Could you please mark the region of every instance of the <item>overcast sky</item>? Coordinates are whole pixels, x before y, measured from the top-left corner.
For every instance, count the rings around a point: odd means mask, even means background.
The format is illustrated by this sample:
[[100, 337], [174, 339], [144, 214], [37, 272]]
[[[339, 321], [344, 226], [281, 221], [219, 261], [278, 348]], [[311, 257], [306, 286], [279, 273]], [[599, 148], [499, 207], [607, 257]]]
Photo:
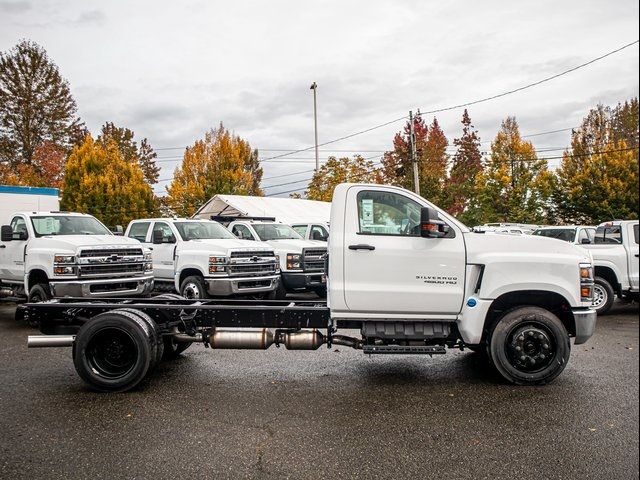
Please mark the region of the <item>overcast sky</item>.
[[[638, 1], [421, 1], [180, 1], [0, 0], [0, 50], [5, 51], [25, 37], [44, 46], [70, 85], [83, 119], [94, 134], [106, 120], [132, 129], [138, 138], [147, 137], [158, 151], [163, 178], [171, 177], [182, 149], [160, 150], [188, 146], [219, 122], [249, 141], [265, 158], [282, 153], [270, 149], [294, 150], [314, 145], [311, 82], [318, 83], [319, 139], [321, 143], [392, 120], [418, 109], [426, 111], [490, 96], [553, 75], [638, 39]], [[524, 135], [577, 126], [590, 107], [599, 102], [612, 105], [638, 95], [638, 45], [548, 83], [468, 109], [483, 141], [491, 141], [505, 116], [516, 115]], [[321, 157], [349, 154], [326, 149], [351, 150], [376, 160], [402, 126], [400, 122], [322, 148]], [[265, 187], [310, 178], [314, 155], [312, 151], [264, 162]], [[459, 134], [462, 109], [436, 114], [450, 141]], [[530, 137], [537, 149], [562, 148], [568, 144], [570, 132]], [[307, 185], [302, 183], [264, 189], [268, 195]]]

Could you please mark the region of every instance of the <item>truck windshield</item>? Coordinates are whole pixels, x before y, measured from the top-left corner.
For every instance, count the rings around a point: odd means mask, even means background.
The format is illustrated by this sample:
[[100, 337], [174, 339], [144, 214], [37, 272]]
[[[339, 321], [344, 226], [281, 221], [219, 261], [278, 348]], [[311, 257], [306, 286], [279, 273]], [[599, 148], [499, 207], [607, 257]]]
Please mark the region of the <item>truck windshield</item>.
[[253, 224], [253, 227], [259, 237], [263, 241], [293, 239], [302, 239], [302, 237], [294, 230], [290, 226], [282, 224]]
[[574, 228], [565, 228], [561, 229], [559, 228], [557, 229], [542, 229], [534, 231], [532, 235], [540, 236], [557, 239], [569, 242], [573, 242], [575, 237], [576, 229]]
[[604, 225], [602, 226], [598, 226], [596, 230], [594, 241], [595, 244], [622, 244], [622, 230], [620, 225], [610, 225], [608, 226]]
[[73, 216], [50, 215], [46, 216], [39, 216], [31, 217], [31, 221], [33, 226], [36, 237], [52, 235], [113, 235], [110, 231], [96, 219], [90, 216]]
[[206, 222], [176, 222], [175, 225], [180, 235], [184, 241], [203, 239], [235, 239], [236, 237], [230, 232], [218, 223], [211, 221]]

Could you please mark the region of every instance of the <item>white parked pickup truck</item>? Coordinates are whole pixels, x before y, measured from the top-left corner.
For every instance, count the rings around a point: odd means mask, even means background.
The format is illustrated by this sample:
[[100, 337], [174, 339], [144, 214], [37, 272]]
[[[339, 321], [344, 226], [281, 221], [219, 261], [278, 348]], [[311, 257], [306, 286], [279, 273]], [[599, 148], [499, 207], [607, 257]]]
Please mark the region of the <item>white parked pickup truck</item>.
[[307, 240], [315, 240], [320, 241], [327, 242], [329, 237], [329, 224], [316, 222], [314, 223], [292, 223], [291, 225], [294, 230], [303, 238]]
[[596, 230], [593, 244], [581, 245], [588, 249], [592, 255], [595, 271], [594, 306], [600, 315], [606, 313], [612, 306], [615, 296], [631, 301], [638, 301], [639, 295], [639, 220], [631, 221], [613, 221], [600, 224]]
[[131, 296], [149, 293], [153, 288], [153, 274], [151, 270], [151, 253], [134, 240], [113, 235], [102, 223], [92, 216], [83, 214], [58, 212], [25, 212], [13, 214], [9, 225], [1, 226], [0, 251], [0, 286], [4, 296], [27, 296], [31, 302], [66, 296], [79, 297]]
[[136, 219], [128, 225], [125, 236], [138, 240], [152, 250], [154, 275], [157, 288], [177, 291], [186, 298], [195, 299], [241, 295], [274, 295], [279, 282], [279, 264], [273, 249], [267, 244], [238, 239], [220, 224], [209, 220], [197, 220], [177, 218]]
[[327, 248], [327, 242], [304, 240], [291, 226], [275, 222], [246, 220], [231, 221], [227, 228], [238, 238], [265, 242], [274, 248], [280, 260], [281, 282], [276, 293], [276, 298], [281, 299], [285, 297], [287, 292], [297, 292], [312, 291], [321, 297], [326, 297], [325, 259]]
[[592, 226], [579, 226], [571, 225], [569, 226], [554, 226], [542, 227], [535, 230], [532, 235], [556, 239], [576, 244], [583, 245], [591, 244], [594, 242], [596, 227]]
[[[479, 350], [506, 380], [519, 385], [547, 384], [559, 375], [569, 362], [572, 336], [577, 344], [585, 343], [595, 331], [596, 313], [592, 308], [593, 272], [590, 253], [579, 246], [546, 238], [525, 235], [516, 242], [510, 236], [476, 234], [445, 212], [410, 191], [391, 186], [343, 183], [335, 189], [331, 209], [331, 235], [328, 245], [328, 301], [190, 300], [164, 297], [137, 302], [133, 300], [104, 302], [59, 299], [47, 304], [30, 304], [18, 308], [17, 316], [41, 321], [42, 335], [28, 337], [29, 347], [72, 346], [74, 363], [79, 376], [98, 391], [125, 391], [140, 383], [161, 359], [166, 340], [187, 345], [198, 343], [214, 349], [267, 349], [274, 344], [290, 350], [316, 350], [322, 345], [354, 348], [370, 355], [445, 354], [448, 348]], [[278, 224], [267, 224], [263, 230], [285, 233]], [[356, 329], [357, 335], [344, 335], [343, 329]], [[299, 269], [298, 258], [289, 258], [288, 262]]]

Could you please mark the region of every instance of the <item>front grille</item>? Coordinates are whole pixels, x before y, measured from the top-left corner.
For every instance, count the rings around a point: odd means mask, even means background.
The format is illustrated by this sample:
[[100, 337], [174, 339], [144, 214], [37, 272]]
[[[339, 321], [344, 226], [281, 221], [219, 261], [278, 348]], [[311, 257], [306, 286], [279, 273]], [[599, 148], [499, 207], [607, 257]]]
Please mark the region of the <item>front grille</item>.
[[242, 258], [263, 257], [274, 257], [274, 251], [236, 251], [230, 253], [230, 258], [234, 259], [235, 258]]
[[325, 261], [327, 250], [325, 249], [303, 249], [303, 270], [306, 272], [323, 272], [325, 267]]
[[230, 275], [270, 275], [275, 274], [275, 263], [269, 263], [265, 264], [253, 264], [232, 265], [229, 267]]
[[80, 266], [80, 277], [99, 276], [107, 276], [127, 274], [135, 274], [144, 272], [144, 263], [130, 263], [128, 264], [113, 264], [91, 265], [84, 265]]
[[142, 256], [143, 254], [142, 248], [115, 248], [111, 249], [105, 248], [99, 249], [91, 249], [81, 250], [79, 256], [81, 258], [109, 257], [114, 255], [122, 257], [123, 256]]

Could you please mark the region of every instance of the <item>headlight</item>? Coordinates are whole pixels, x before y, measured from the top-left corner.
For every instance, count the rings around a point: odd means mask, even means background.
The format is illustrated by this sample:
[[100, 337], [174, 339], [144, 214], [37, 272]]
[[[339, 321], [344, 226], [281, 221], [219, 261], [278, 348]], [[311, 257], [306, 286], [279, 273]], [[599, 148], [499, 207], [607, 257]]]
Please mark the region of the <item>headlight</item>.
[[54, 274], [57, 275], [75, 275], [76, 273], [76, 267], [72, 266], [55, 266], [54, 269]]
[[62, 254], [58, 254], [54, 255], [54, 263], [59, 264], [74, 264], [76, 260], [74, 255]]
[[287, 261], [286, 266], [287, 264], [287, 270], [297, 270], [301, 269], [301, 265], [300, 261], [301, 255], [299, 254], [293, 254], [289, 253], [291, 254], [287, 254]]
[[152, 260], [152, 253], [150, 252], [144, 254], [144, 260], [148, 262], [151, 262]]
[[209, 264], [226, 264], [227, 262], [227, 257], [221, 256], [210, 256], [209, 259]]
[[227, 267], [222, 265], [210, 265], [209, 268], [209, 273], [212, 274], [222, 273], [226, 273]]
[[588, 264], [580, 264], [579, 272], [580, 278], [580, 294], [582, 302], [593, 302], [593, 290], [594, 280], [593, 269], [592, 265]]
[[145, 271], [152, 271], [153, 269], [153, 264], [150, 262], [146, 262], [145, 265]]
[[280, 273], [281, 270], [280, 265], [280, 259], [279, 255], [275, 254], [275, 273]]

